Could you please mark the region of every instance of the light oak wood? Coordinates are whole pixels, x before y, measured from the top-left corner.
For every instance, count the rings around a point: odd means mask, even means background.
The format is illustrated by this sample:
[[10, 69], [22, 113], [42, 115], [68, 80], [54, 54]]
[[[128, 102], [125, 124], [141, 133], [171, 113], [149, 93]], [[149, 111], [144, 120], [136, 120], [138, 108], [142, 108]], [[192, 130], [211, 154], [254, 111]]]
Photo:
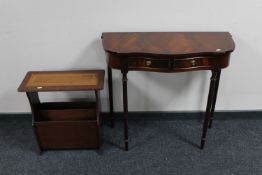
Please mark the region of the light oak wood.
[[89, 70], [85, 71], [83, 70], [81, 71], [34, 71], [28, 72], [23, 81], [18, 89], [18, 91], [23, 92], [31, 92], [38, 91], [36, 92], [47, 91], [59, 91], [63, 90], [68, 91], [73, 91], [101, 89], [103, 88], [104, 71], [102, 70]]

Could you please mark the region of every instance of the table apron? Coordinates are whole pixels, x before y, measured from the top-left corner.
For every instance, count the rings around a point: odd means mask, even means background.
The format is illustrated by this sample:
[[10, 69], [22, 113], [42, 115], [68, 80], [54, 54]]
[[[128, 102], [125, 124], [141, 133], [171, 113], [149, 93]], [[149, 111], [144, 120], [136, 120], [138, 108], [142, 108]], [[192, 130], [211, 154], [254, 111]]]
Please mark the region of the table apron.
[[200, 70], [210, 70], [226, 68], [229, 64], [230, 58], [230, 54], [226, 54], [218, 56], [200, 56], [180, 58], [166, 57], [135, 57], [121, 56], [110, 54], [109, 54], [107, 59], [109, 68], [112, 68], [121, 70], [126, 69], [129, 71], [141, 71], [164, 72], [180, 72]]

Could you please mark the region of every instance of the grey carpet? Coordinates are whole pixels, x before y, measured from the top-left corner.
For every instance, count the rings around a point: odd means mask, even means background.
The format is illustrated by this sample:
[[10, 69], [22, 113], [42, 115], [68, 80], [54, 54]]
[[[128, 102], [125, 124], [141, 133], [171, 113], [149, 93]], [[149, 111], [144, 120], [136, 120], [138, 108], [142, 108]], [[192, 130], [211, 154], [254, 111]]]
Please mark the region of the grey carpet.
[[257, 175], [262, 174], [262, 120], [257, 119], [249, 120], [215, 120], [213, 127], [208, 133], [208, 137], [205, 149], [201, 151], [198, 147], [203, 124], [197, 119], [183, 120], [178, 119], [169, 121], [167, 120], [130, 120], [129, 124], [130, 146], [130, 150], [127, 152], [123, 150], [123, 128], [121, 120], [116, 122], [116, 128], [112, 129], [105, 124], [103, 128], [104, 133], [102, 151], [98, 152], [93, 150], [74, 150], [46, 151], [40, 156], [36, 154], [36, 144], [31, 127], [31, 121], [30, 117], [8, 117], [0, 117], [0, 174], [7, 175], [22, 174], [42, 175], [51, 174], [61, 175], [70, 174], [78, 174], [103, 175], [107, 174], [136, 175], [167, 175], [171, 174], [186, 175], [196, 174], [206, 175]]

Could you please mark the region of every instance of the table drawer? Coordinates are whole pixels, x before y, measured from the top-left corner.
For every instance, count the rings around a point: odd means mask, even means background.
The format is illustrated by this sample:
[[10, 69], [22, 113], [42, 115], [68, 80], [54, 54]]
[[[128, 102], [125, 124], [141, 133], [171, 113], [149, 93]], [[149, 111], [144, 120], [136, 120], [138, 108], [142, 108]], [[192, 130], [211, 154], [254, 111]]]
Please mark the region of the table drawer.
[[213, 62], [213, 58], [209, 57], [191, 57], [193, 58], [181, 59], [174, 59], [173, 64], [173, 70], [182, 70], [204, 68], [208, 68], [212, 67]]
[[156, 69], [163, 70], [161, 69], [168, 70], [170, 67], [170, 61], [169, 59], [147, 58], [132, 58], [128, 59], [128, 68], [131, 69]]

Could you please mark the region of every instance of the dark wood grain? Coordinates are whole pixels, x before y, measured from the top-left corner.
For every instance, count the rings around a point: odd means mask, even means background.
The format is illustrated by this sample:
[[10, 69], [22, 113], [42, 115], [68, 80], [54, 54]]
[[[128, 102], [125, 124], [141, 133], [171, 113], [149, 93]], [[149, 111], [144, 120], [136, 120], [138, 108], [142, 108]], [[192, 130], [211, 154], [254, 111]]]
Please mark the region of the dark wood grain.
[[208, 126], [212, 119], [211, 120], [211, 115], [212, 117], [214, 112], [216, 99], [217, 93], [217, 87], [219, 80], [221, 70], [213, 70], [212, 73], [212, 75], [210, 79], [210, 86], [209, 91], [207, 104], [206, 109], [206, 111], [203, 124], [203, 130], [201, 140], [200, 148], [203, 149], [206, 141], [206, 138]]
[[122, 72], [122, 77], [123, 93], [123, 102], [124, 118], [124, 133], [125, 149], [127, 152], [128, 148], [128, 102], [127, 85], [127, 80], [128, 82], [127, 76], [127, 72], [123, 71]]
[[[18, 89], [20, 91], [26, 91], [31, 107], [33, 119], [32, 124], [37, 141], [40, 154], [43, 149], [60, 149], [67, 148], [65, 149], [95, 148], [99, 149], [101, 144], [100, 128], [101, 124], [100, 112], [101, 108], [99, 91], [103, 88], [104, 76], [104, 70], [92, 70], [88, 71], [40, 71], [28, 72], [26, 76]], [[55, 91], [79, 91], [77, 90], [90, 91], [95, 91], [95, 102], [78, 101], [74, 102], [41, 102], [38, 95], [38, 92], [46, 91], [50, 92]], [[40, 86], [40, 89], [36, 88]]]
[[[225, 68], [229, 65], [231, 52], [234, 50], [235, 46], [234, 42], [230, 33], [226, 32], [116, 32], [114, 33], [103, 33], [101, 37], [104, 49], [107, 53], [107, 60], [109, 73], [111, 78], [111, 68], [121, 70], [123, 78], [123, 95], [124, 123], [125, 149], [128, 150], [128, 124], [127, 120], [128, 116], [127, 81], [127, 75], [128, 71], [139, 71], [162, 72], [170, 73], [175, 72], [181, 72], [203, 70], [212, 70], [212, 78], [211, 80], [206, 113], [203, 125], [203, 129], [201, 143], [201, 148], [203, 149], [206, 137], [208, 125], [211, 126], [215, 105], [218, 88], [219, 78], [221, 69]], [[109, 86], [109, 91], [112, 96], [112, 84], [110, 81]], [[113, 101], [110, 99], [110, 106], [113, 106]]]
[[35, 126], [35, 131], [39, 141], [42, 149], [46, 149], [79, 148], [99, 148], [100, 140], [99, 134], [100, 132], [99, 118], [96, 118], [100, 111], [96, 103], [92, 102], [47, 102], [43, 103], [39, 103], [38, 106], [39, 106], [38, 110], [40, 114], [39, 119], [33, 122]]
[[40, 110], [40, 100], [37, 92], [26, 92], [26, 94], [30, 103], [30, 105], [32, 113], [32, 126], [37, 143], [37, 153], [40, 154], [41, 154], [41, 153], [43, 149], [43, 148], [40, 142], [39, 135], [36, 131], [36, 126], [35, 121], [37, 121], [41, 119]]
[[121, 69], [121, 63], [122, 59], [128, 60], [128, 70], [154, 71], [155, 72], [180, 72], [198, 70], [211, 70], [215, 67], [222, 69], [227, 67], [229, 64], [230, 54], [234, 49], [235, 45], [229, 32], [134, 32], [128, 33], [102, 33], [103, 46], [108, 55], [108, 64], [110, 68]]
[[[161, 72], [165, 72], [169, 73], [176, 72], [181, 72], [201, 70], [212, 70], [214, 67], [222, 69], [227, 67], [229, 64], [230, 58], [230, 54], [224, 54], [226, 55], [211, 56], [207, 56], [187, 57], [182, 58], [164, 57], [141, 57], [137, 56], [137, 57], [132, 56], [128, 57], [128, 56], [124, 58], [128, 61], [128, 65], [127, 69], [130, 71], [142, 71]], [[118, 69], [122, 70], [122, 62], [123, 56], [113, 55], [115, 54], [109, 54], [108, 57], [108, 64], [111, 68]]]
[[98, 127], [97, 132], [98, 132], [97, 139], [97, 144], [98, 142], [97, 146], [100, 150], [101, 146], [101, 130], [102, 122], [100, 114], [101, 108], [101, 102], [100, 95], [100, 91], [96, 90], [95, 89], [96, 103], [96, 115], [97, 129]]
[[79, 120], [81, 121], [56, 121], [48, 122], [50, 121], [35, 122], [36, 128], [36, 132], [39, 138], [40, 143], [42, 148], [45, 149], [70, 149], [75, 148], [73, 149], [88, 148], [97, 148], [99, 147], [98, 138], [98, 134], [99, 134], [96, 121], [83, 121]]
[[212, 96], [213, 100], [212, 101], [211, 112], [209, 121], [208, 126], [210, 128], [212, 127], [212, 123], [214, 118], [214, 113], [216, 102], [218, 89], [219, 85], [220, 79], [221, 70], [216, 70], [216, 76], [214, 88], [213, 97]]
[[181, 56], [187, 56], [210, 55], [217, 55], [224, 54], [228, 52], [232, 52], [234, 49], [234, 43], [231, 36], [229, 32], [120, 32], [116, 33], [102, 33], [103, 45], [104, 49], [108, 52], [122, 55], [132, 55], [147, 56], [151, 55], [174, 56], [176, 57]]
[[110, 124], [111, 128], [114, 128], [114, 114], [113, 99], [113, 89], [112, 85], [113, 87], [112, 80], [112, 70], [109, 66], [108, 69], [108, 86], [109, 100], [110, 116]]

